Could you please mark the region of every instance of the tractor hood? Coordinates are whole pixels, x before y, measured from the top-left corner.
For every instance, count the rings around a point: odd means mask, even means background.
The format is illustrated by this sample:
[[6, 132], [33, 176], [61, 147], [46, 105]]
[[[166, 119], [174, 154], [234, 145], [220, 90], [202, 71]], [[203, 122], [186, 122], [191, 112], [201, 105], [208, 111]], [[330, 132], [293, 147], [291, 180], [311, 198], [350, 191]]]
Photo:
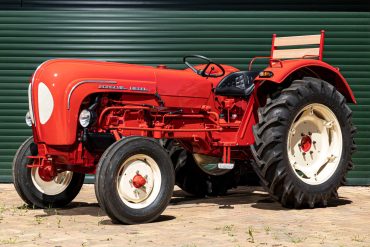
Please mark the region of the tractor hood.
[[29, 90], [29, 98], [30, 110], [34, 124], [34, 131], [39, 141], [51, 145], [70, 145], [75, 142], [80, 105], [87, 96], [94, 93], [105, 92], [125, 93], [138, 96], [136, 103], [140, 103], [140, 96], [147, 95], [155, 95], [165, 102], [166, 107], [178, 107], [199, 108], [208, 101], [213, 86], [217, 85], [221, 78], [205, 78], [198, 75], [189, 70], [178, 70], [131, 64], [69, 59], [56, 59], [47, 61], [39, 66], [32, 77]]

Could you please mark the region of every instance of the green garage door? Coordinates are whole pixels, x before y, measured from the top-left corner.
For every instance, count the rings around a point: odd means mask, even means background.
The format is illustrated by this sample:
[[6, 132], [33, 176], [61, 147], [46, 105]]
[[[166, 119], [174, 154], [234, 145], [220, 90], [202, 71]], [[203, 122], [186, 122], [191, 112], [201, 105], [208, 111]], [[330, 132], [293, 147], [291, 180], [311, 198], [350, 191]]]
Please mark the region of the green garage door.
[[172, 10], [105, 9], [84, 11], [48, 10], [37, 11], [25, 9], [0, 11], [0, 182], [11, 182], [11, 163], [14, 154], [20, 143], [32, 133], [24, 122], [24, 116], [27, 110], [27, 82], [32, 73], [39, 64], [48, 59], [62, 57], [93, 59], [154, 65], [166, 64], [174, 68], [183, 68], [181, 57], [188, 54], [202, 54], [210, 57], [218, 62], [230, 64], [245, 70], [250, 59], [255, 56], [265, 56], [269, 54], [272, 34], [289, 35], [318, 34], [321, 29], [327, 30], [324, 57], [325, 61], [340, 68], [343, 74], [348, 80], [358, 101], [358, 105], [350, 106], [354, 111], [354, 121], [358, 129], [357, 137], [358, 151], [355, 156], [355, 169], [349, 173], [350, 184], [370, 184], [370, 17], [370, 12], [333, 12], [308, 12], [293, 10], [288, 11], [232, 10], [225, 11], [217, 9], [212, 11]]

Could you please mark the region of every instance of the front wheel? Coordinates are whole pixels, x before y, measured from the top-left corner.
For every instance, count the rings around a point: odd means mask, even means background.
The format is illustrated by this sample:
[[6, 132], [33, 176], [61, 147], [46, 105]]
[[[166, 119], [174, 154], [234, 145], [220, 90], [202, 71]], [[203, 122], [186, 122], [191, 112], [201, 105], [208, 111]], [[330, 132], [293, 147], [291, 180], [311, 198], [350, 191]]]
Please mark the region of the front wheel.
[[71, 171], [60, 172], [56, 177], [49, 181], [43, 180], [39, 173], [39, 168], [28, 168], [27, 165], [32, 164], [32, 160], [27, 157], [31, 155], [30, 148], [34, 138], [30, 137], [22, 144], [16, 153], [13, 162], [13, 179], [15, 188], [19, 195], [28, 205], [40, 208], [59, 207], [63, 207], [72, 201], [77, 195], [83, 185], [85, 174], [71, 172]]
[[97, 168], [95, 186], [96, 195], [100, 206], [114, 222], [119, 222], [129, 224], [145, 223], [155, 220], [164, 210], [170, 201], [174, 187], [174, 172], [171, 160], [164, 148], [154, 140], [142, 137], [129, 137], [113, 144], [105, 151], [100, 160]]
[[326, 82], [315, 78], [305, 78], [294, 81], [290, 87], [283, 90], [279, 96], [267, 103], [265, 107], [259, 109], [259, 122], [254, 128], [254, 132], [256, 143], [252, 148], [252, 152], [256, 160], [255, 169], [265, 187], [272, 197], [287, 207], [293, 207], [297, 208], [304, 207], [326, 206], [329, 198], [337, 197], [337, 190], [340, 185], [345, 183], [345, 177], [347, 173], [353, 166], [351, 159], [352, 154], [355, 150], [354, 138], [355, 130], [352, 124], [350, 108], [346, 104], [345, 99], [333, 86]]

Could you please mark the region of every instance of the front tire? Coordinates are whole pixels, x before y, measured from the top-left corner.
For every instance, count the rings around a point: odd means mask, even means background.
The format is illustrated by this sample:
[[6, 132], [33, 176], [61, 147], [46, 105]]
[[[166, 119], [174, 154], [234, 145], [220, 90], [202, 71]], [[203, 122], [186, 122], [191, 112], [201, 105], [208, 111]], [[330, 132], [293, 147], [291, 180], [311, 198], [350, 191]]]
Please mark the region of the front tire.
[[72, 171], [67, 171], [60, 173], [51, 181], [44, 181], [39, 175], [38, 168], [28, 168], [27, 165], [32, 164], [32, 160], [27, 157], [31, 155], [30, 148], [34, 138], [30, 137], [22, 144], [16, 153], [13, 162], [13, 178], [15, 189], [24, 202], [31, 206], [41, 208], [62, 207], [70, 203], [78, 194], [84, 182], [85, 174], [70, 172]]
[[259, 123], [254, 127], [255, 145], [251, 148], [256, 161], [254, 168], [261, 180], [262, 184], [273, 198], [278, 201], [284, 206], [298, 208], [305, 207], [326, 206], [328, 199], [338, 196], [337, 191], [339, 186], [345, 183], [345, 178], [347, 171], [353, 168], [351, 157], [355, 149], [354, 139], [355, 129], [351, 121], [352, 112], [346, 104], [345, 99], [332, 85], [319, 79], [307, 77], [293, 82], [290, 87], [284, 89], [278, 97], [269, 101], [265, 106], [259, 109]]
[[102, 156], [97, 167], [95, 186], [96, 195], [100, 206], [114, 222], [133, 224], [150, 222], [156, 219], [164, 210], [167, 206], [171, 198], [174, 187], [174, 172], [172, 162], [165, 149], [156, 141], [148, 138], [140, 137], [128, 137], [111, 145]]

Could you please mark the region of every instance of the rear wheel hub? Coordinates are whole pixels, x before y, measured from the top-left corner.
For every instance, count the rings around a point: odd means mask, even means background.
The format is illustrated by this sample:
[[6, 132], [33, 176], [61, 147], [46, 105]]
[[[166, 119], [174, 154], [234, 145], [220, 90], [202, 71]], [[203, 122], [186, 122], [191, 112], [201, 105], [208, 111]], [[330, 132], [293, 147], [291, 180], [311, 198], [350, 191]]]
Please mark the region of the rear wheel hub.
[[303, 152], [307, 152], [311, 149], [312, 141], [310, 137], [311, 136], [305, 135], [301, 138], [301, 148]]
[[133, 178], [132, 181], [133, 185], [135, 188], [139, 188], [143, 187], [146, 183], [146, 179], [142, 176], [140, 174], [136, 174]]
[[341, 128], [337, 118], [330, 108], [322, 104], [317, 103], [313, 103], [304, 107], [296, 116], [289, 130], [287, 146], [288, 156], [291, 165], [298, 178], [308, 184], [315, 185], [322, 184], [330, 178], [336, 170], [339, 163], [342, 152], [342, 137]]

